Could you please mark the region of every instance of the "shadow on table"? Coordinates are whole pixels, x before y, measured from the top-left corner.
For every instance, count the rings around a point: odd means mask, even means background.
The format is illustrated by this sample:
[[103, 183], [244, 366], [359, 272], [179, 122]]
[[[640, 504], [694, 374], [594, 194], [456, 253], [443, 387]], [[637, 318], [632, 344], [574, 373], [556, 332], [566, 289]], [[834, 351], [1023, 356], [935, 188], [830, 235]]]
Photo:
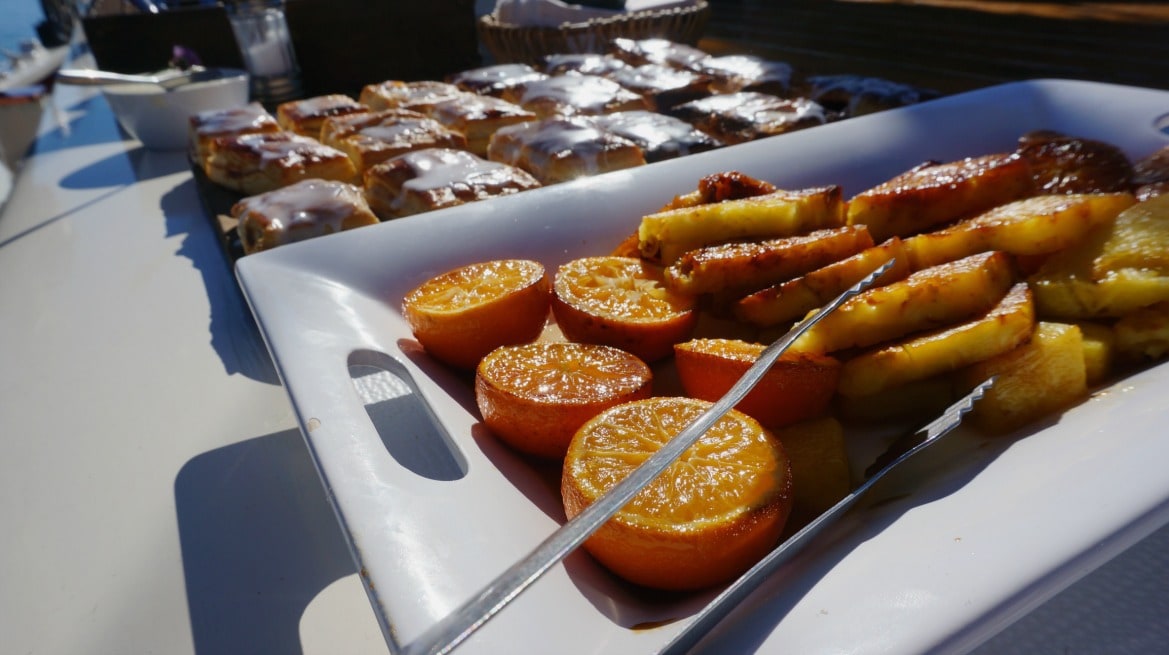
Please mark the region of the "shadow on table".
[[60, 150], [125, 140], [129, 138], [122, 132], [111, 111], [94, 111], [94, 105], [105, 105], [105, 99], [98, 95], [79, 102], [69, 107], [47, 108], [46, 111], [57, 111], [65, 124], [42, 134], [35, 143], [33, 153], [44, 154]]
[[298, 430], [286, 430], [207, 452], [189, 460], [176, 477], [174, 490], [183, 565], [195, 652], [200, 655], [244, 653], [301, 654], [299, 620], [312, 600], [332, 582], [356, 572], [356, 567]]
[[[182, 235], [182, 243], [175, 254], [188, 258], [202, 276], [210, 305], [209, 330], [212, 344], [228, 374], [241, 374], [254, 380], [279, 385], [279, 379], [256, 324], [233, 274], [233, 270], [208, 219], [203, 212], [193, 179], [187, 179], [161, 197], [160, 209], [165, 219], [168, 236]], [[175, 156], [181, 162], [186, 168], [185, 157]]]
[[119, 152], [77, 170], [62, 178], [59, 183], [62, 188], [74, 190], [93, 189], [113, 187], [128, 187], [135, 183], [172, 175], [186, 169], [185, 161], [170, 153], [152, 152], [139, 145], [124, 152]]

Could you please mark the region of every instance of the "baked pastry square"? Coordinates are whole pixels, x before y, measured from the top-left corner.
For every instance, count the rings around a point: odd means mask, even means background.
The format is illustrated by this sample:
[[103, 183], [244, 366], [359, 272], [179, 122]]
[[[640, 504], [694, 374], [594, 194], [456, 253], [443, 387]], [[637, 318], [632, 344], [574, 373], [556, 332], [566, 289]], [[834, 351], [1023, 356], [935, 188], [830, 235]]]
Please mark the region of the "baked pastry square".
[[314, 139], [289, 132], [282, 132], [247, 134], [235, 137], [224, 137], [213, 140], [203, 169], [212, 182], [248, 195], [254, 195], [286, 186], [310, 178], [352, 182], [356, 180], [356, 171], [350, 158], [342, 151], [325, 145]]
[[829, 114], [821, 105], [807, 98], [784, 98], [756, 92], [740, 92], [710, 96], [676, 106], [667, 113], [690, 123], [698, 129], [728, 144], [736, 144], [822, 124], [829, 120]]
[[609, 73], [630, 67], [625, 61], [611, 54], [589, 53], [565, 53], [545, 55], [543, 62], [543, 72], [552, 75], [559, 75], [570, 73], [605, 76]]
[[375, 165], [406, 152], [427, 148], [443, 147], [447, 148], [466, 149], [467, 139], [460, 133], [450, 129], [435, 120], [421, 115], [416, 116], [402, 115], [403, 110], [388, 110], [374, 115], [371, 121], [357, 121], [349, 129], [332, 131], [325, 143], [346, 153], [352, 161], [359, 175]]
[[211, 142], [217, 138], [265, 132], [269, 133], [281, 131], [277, 119], [259, 103], [252, 103], [239, 107], [207, 111], [194, 114], [189, 118], [190, 149], [189, 154], [192, 160], [201, 167], [209, 154]]
[[231, 215], [238, 220], [237, 229], [245, 254], [249, 254], [304, 240], [350, 229], [376, 224], [379, 220], [370, 208], [361, 189], [351, 184], [329, 180], [307, 179], [282, 188], [242, 199], [232, 207]]
[[649, 109], [661, 111], [677, 105], [711, 95], [712, 78], [702, 74], [661, 64], [647, 64], [640, 66], [627, 68], [610, 73], [607, 78], [640, 95], [650, 104]]
[[389, 80], [377, 84], [365, 85], [359, 96], [359, 102], [374, 111], [396, 108], [403, 108], [418, 111], [426, 111], [436, 103], [467, 93], [456, 86], [445, 82], [425, 80], [421, 81], [407, 81]]
[[691, 65], [694, 71], [712, 77], [712, 88], [719, 93], [732, 93], [742, 91], [754, 91], [779, 96], [789, 96], [793, 91], [794, 69], [790, 64], [749, 55], [726, 55], [698, 60]]
[[520, 192], [541, 186], [539, 182], [527, 172], [506, 164], [487, 160], [466, 151], [450, 149], [424, 149], [403, 154], [373, 167], [366, 172], [364, 182], [366, 197], [372, 209], [381, 219], [385, 220]]
[[503, 97], [544, 118], [554, 116], [595, 115], [619, 111], [629, 111], [639, 109], [649, 109], [649, 103], [639, 94], [629, 90], [609, 79], [591, 75], [566, 74], [529, 82], [514, 87], [505, 92]]
[[511, 88], [547, 77], [547, 75], [526, 64], [513, 63], [488, 66], [459, 72], [449, 76], [446, 81], [465, 91], [485, 95], [501, 97]]
[[632, 39], [623, 37], [612, 39], [608, 52], [634, 66], [649, 64], [661, 64], [684, 69], [693, 69], [694, 63], [710, 56], [706, 52], [695, 47], [660, 38]]
[[338, 147], [341, 140], [366, 127], [380, 124], [397, 119], [425, 119], [426, 115], [416, 111], [399, 108], [390, 109], [345, 115], [328, 118], [322, 123], [320, 134], [321, 142], [334, 147]]
[[838, 112], [841, 117], [852, 117], [912, 104], [935, 97], [937, 93], [881, 78], [852, 75], [825, 75], [806, 78], [804, 91], [806, 95], [831, 111]]
[[466, 138], [468, 150], [485, 158], [491, 136], [502, 127], [538, 119], [536, 114], [515, 104], [496, 97], [464, 93], [458, 97], [444, 100], [436, 103], [427, 109], [427, 114], [448, 128], [460, 133]]
[[319, 138], [321, 126], [325, 119], [336, 116], [369, 111], [368, 107], [343, 94], [331, 94], [286, 102], [277, 106], [277, 119], [281, 127], [288, 131], [313, 138]]
[[547, 185], [591, 175], [639, 166], [645, 164], [645, 158], [640, 148], [633, 142], [601, 128], [590, 116], [557, 117], [500, 128], [491, 140], [488, 151], [489, 159], [509, 164], [527, 171], [543, 184]]
[[697, 129], [689, 123], [680, 119], [659, 113], [647, 111], [632, 111], [615, 113], [596, 117], [596, 122], [601, 128], [627, 139], [639, 146], [643, 152], [647, 163], [655, 162], [714, 149], [723, 145], [719, 140]]

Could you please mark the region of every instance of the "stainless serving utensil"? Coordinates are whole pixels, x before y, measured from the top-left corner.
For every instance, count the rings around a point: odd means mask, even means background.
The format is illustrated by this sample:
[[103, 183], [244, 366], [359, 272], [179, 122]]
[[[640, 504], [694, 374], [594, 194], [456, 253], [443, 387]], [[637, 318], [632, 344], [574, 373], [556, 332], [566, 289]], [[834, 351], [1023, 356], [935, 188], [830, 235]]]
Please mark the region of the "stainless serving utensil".
[[57, 72], [56, 79], [58, 83], [83, 86], [100, 86], [116, 84], [142, 84], [155, 85], [167, 90], [174, 89], [189, 84], [219, 79], [240, 74], [239, 70], [218, 68], [207, 68], [200, 66], [193, 66], [186, 69], [173, 69], [151, 75], [118, 73], [91, 69], [62, 69]]
[[765, 349], [754, 363], [725, 395], [624, 479], [582, 512], [559, 528], [527, 556], [511, 566], [474, 596], [401, 649], [402, 655], [443, 655], [452, 651], [552, 567], [564, 559], [656, 477], [677, 459], [754, 387], [782, 354], [806, 331], [849, 299], [865, 290], [894, 264], [891, 259], [812, 315], [806, 318]]
[[945, 410], [940, 416], [917, 431], [899, 438], [865, 470], [865, 480], [858, 488], [777, 547], [717, 596], [694, 618], [690, 624], [660, 651], [659, 655], [677, 655], [689, 651], [716, 625], [765, 580], [818, 534], [848, 511], [880, 480], [899, 465], [922, 451], [958, 426], [963, 417], [994, 383], [993, 377], [977, 386], [965, 396]]

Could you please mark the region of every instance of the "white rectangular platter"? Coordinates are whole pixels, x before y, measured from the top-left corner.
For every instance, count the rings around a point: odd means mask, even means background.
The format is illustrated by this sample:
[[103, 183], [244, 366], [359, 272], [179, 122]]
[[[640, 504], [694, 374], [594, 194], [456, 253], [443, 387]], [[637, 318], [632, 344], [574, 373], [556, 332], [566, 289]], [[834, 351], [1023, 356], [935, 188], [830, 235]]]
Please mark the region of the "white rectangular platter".
[[[1169, 143], [1169, 93], [1083, 82], [1044, 80], [1000, 86], [685, 158], [372, 226], [241, 258], [236, 273], [290, 397], [311, 452], [349, 540], [391, 652], [410, 642], [549, 535], [563, 520], [554, 472], [540, 470], [498, 444], [478, 421], [470, 380], [430, 361], [414, 342], [399, 309], [403, 294], [429, 277], [463, 264], [494, 258], [523, 257], [539, 260], [550, 270], [573, 257], [605, 253], [635, 229], [638, 219], [711, 173], [735, 169], [790, 189], [840, 183], [848, 197], [928, 159], [947, 160], [1013, 149], [1019, 135], [1039, 128], [1110, 141], [1137, 159]], [[852, 515], [772, 579], [699, 648], [703, 652], [822, 653], [961, 653], [1169, 520], [1168, 445], [1169, 366], [1159, 365], [1119, 382], [1043, 425], [994, 441], [960, 431], [936, 458], [938, 471], [917, 470], [904, 495]], [[468, 653], [653, 653], [682, 628], [710, 594], [676, 596], [642, 593], [613, 580], [582, 553], [572, 554], [463, 645]]]

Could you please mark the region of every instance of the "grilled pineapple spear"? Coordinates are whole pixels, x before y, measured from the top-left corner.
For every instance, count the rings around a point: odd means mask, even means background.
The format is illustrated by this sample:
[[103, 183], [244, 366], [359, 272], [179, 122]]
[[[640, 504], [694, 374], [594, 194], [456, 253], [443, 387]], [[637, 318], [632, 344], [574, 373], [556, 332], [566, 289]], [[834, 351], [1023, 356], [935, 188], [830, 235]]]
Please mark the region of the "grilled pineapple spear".
[[660, 265], [671, 265], [685, 252], [704, 246], [739, 240], [786, 237], [844, 225], [845, 202], [839, 185], [795, 191], [780, 190], [765, 195], [669, 209], [642, 217], [638, 231], [639, 249], [642, 257]]
[[1021, 282], [1014, 285], [1003, 299], [986, 314], [965, 322], [878, 347], [845, 361], [842, 367], [838, 390], [842, 396], [857, 397], [877, 393], [915, 381], [950, 372], [1012, 350], [1030, 337], [1035, 327], [1035, 315], [1033, 301], [1026, 283]]
[[1119, 213], [1137, 202], [1130, 192], [1034, 196], [1002, 205], [946, 228], [908, 238], [905, 243], [914, 271], [988, 250], [999, 250], [1015, 255], [1045, 255], [1065, 249], [1083, 238], [1093, 229], [1114, 220]]
[[1077, 244], [1052, 256], [1029, 281], [1034, 291], [1039, 316], [1069, 319], [1083, 319], [1097, 317], [1120, 317], [1157, 303], [1169, 301], [1169, 229], [1169, 195], [1153, 198], [1129, 207], [1109, 223], [1094, 230]]
[[665, 283], [671, 289], [691, 295], [730, 292], [747, 293], [794, 277], [848, 257], [874, 244], [865, 226], [843, 226], [790, 237], [707, 246], [687, 252], [665, 270]]
[[901, 240], [897, 237], [816, 271], [747, 296], [738, 301], [734, 307], [736, 318], [760, 326], [771, 326], [792, 321], [821, 306], [889, 259], [896, 259], [896, 266], [877, 283], [882, 284], [906, 277], [911, 270], [920, 270], [989, 250], [999, 250], [1011, 254], [1028, 256], [1049, 254], [1068, 247], [1081, 239], [1094, 228], [1113, 220], [1117, 214], [1134, 203], [1136, 199], [1128, 192], [1033, 197], [1009, 203], [942, 229]]
[[945, 163], [929, 163], [914, 168], [855, 196], [848, 202], [847, 223], [868, 225], [877, 243], [896, 235], [905, 237], [948, 223], [1033, 194], [1034, 186], [1029, 162], [1012, 154], [995, 154]]
[[748, 295], [738, 300], [732, 308], [736, 319], [761, 327], [769, 327], [791, 322], [824, 305], [888, 261], [893, 260], [893, 266], [874, 282], [873, 286], [881, 286], [907, 277], [910, 273], [909, 257], [900, 238], [895, 237], [885, 242], [801, 276]]
[[1013, 283], [1014, 273], [1012, 262], [1006, 253], [995, 251], [976, 255], [916, 272], [905, 279], [882, 287], [871, 288], [847, 301], [834, 312], [824, 317], [793, 344], [794, 350], [824, 354], [851, 348], [866, 347], [899, 338], [914, 332], [935, 329], [965, 320], [989, 310], [1001, 300]]

